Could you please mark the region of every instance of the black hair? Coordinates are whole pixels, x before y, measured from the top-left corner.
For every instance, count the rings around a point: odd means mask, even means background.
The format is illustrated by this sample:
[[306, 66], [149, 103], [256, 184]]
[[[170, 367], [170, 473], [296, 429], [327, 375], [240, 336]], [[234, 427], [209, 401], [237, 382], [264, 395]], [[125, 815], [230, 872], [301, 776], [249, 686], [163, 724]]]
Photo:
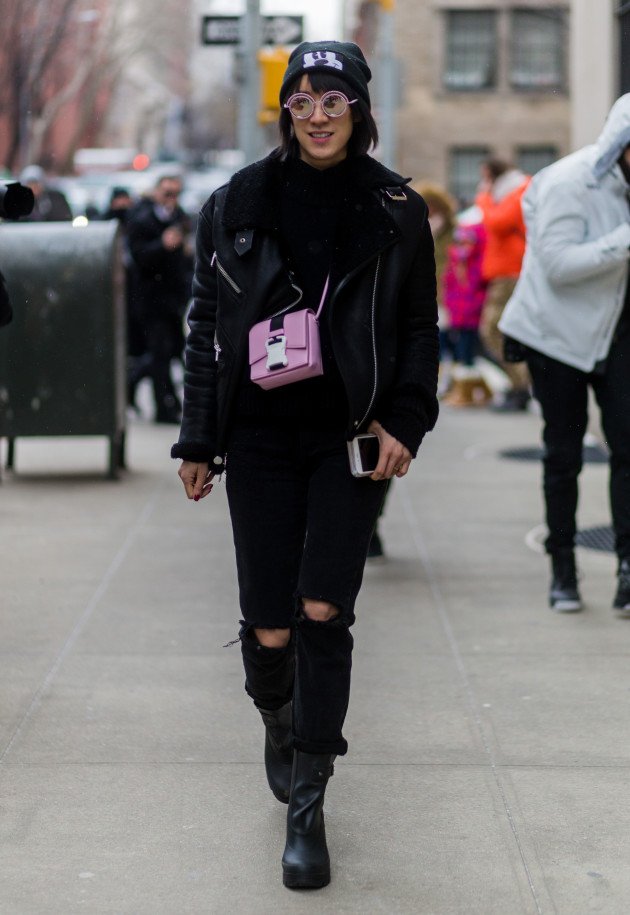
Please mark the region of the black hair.
[[510, 169], [511, 165], [505, 160], [495, 157], [490, 157], [484, 160], [483, 164], [488, 171], [492, 179], [495, 180]]
[[[342, 79], [331, 74], [316, 71], [308, 75], [313, 92], [318, 94], [333, 91], [343, 92], [351, 101], [357, 99], [352, 107], [353, 115], [353, 129], [348, 145], [348, 156], [364, 155], [378, 143], [378, 130], [370, 109], [365, 101]], [[299, 155], [299, 145], [294, 135], [291, 114], [284, 106], [281, 110], [278, 123], [281, 143], [275, 154], [282, 159]], [[287, 88], [282, 103], [293, 94], [299, 91], [299, 87], [304, 74], [300, 74], [294, 83]]]

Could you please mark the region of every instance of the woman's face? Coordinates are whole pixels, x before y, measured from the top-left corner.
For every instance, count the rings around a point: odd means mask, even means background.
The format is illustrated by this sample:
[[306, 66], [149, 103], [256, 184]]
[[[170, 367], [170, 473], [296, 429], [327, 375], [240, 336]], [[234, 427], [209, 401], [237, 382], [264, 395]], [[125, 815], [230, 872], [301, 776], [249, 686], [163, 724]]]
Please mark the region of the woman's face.
[[[292, 123], [296, 139], [300, 147], [300, 158], [316, 169], [326, 169], [338, 164], [346, 158], [348, 145], [353, 129], [352, 106], [349, 106], [341, 117], [331, 118], [325, 115], [321, 106], [317, 105], [311, 117], [303, 120], [292, 117]], [[308, 76], [303, 76], [298, 91], [307, 93], [318, 101], [322, 94], [313, 92]]]

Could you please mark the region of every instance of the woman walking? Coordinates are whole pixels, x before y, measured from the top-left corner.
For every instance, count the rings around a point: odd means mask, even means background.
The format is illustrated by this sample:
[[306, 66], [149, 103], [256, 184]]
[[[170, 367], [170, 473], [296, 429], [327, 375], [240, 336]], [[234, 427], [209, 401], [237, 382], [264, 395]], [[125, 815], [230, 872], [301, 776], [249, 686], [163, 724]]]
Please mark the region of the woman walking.
[[[433, 247], [425, 203], [402, 179], [366, 154], [378, 139], [368, 93], [369, 67], [356, 44], [332, 42], [303, 43], [292, 52], [281, 88], [280, 144], [268, 157], [241, 170], [202, 207], [197, 234], [197, 257], [187, 343], [183, 416], [180, 437], [171, 454], [184, 460], [179, 471], [189, 500], [208, 496], [214, 476], [224, 470], [235, 545], [242, 616], [239, 636], [245, 672], [245, 688], [265, 722], [265, 769], [272, 792], [288, 806], [286, 849], [282, 861], [286, 887], [321, 887], [331, 879], [322, 808], [334, 759], [348, 750], [342, 730], [349, 699], [354, 609], [369, 543], [389, 478], [405, 476], [425, 433], [435, 425], [438, 352]], [[349, 467], [347, 441], [368, 430], [377, 436], [378, 454], [369, 476], [355, 477]], [[293, 382], [294, 343], [313, 358]], [[313, 339], [313, 313], [320, 315]]]

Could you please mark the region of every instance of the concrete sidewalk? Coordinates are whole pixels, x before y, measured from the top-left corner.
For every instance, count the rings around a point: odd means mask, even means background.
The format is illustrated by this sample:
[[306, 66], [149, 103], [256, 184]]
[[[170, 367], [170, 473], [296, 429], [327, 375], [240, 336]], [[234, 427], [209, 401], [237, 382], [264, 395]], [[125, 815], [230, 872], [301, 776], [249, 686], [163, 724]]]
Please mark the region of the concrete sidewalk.
[[[628, 777], [630, 773], [630, 624], [611, 612], [615, 563], [610, 554], [579, 550], [586, 610], [575, 616], [554, 615], [546, 606], [547, 561], [525, 542], [542, 517], [538, 464], [500, 459], [500, 449], [538, 444], [540, 420], [529, 414], [509, 416], [444, 408], [437, 430], [428, 437], [410, 477], [395, 485], [382, 529], [390, 561], [369, 567], [357, 610], [353, 691], [346, 731], [351, 752], [338, 763], [327, 794], [327, 827], [334, 868], [331, 886], [314, 894], [290, 892], [280, 885], [284, 812], [266, 787], [262, 763], [263, 726], [244, 693], [238, 646], [221, 647], [237, 634], [237, 592], [224, 486], [199, 505], [186, 502], [168, 451], [175, 430], [139, 422], [130, 428], [130, 471], [119, 483], [105, 480], [106, 446], [97, 440], [19, 440], [16, 471], [0, 484], [0, 912], [4, 915], [169, 915], [314, 913], [460, 915], [526, 915], [540, 913], [625, 915], [630, 909]], [[608, 524], [605, 465], [589, 465], [582, 474], [581, 526]]]

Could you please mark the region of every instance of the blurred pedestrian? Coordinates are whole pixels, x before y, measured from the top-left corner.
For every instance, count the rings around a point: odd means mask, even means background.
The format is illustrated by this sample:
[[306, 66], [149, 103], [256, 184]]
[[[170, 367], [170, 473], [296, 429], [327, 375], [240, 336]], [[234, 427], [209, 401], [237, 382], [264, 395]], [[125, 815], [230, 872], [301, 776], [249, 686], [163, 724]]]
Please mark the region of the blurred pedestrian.
[[515, 340], [522, 346], [532, 378], [534, 394], [540, 403], [544, 420], [544, 489], [548, 534], [545, 545], [553, 566], [549, 603], [557, 611], [581, 610], [574, 554], [579, 474], [581, 470], [583, 438], [587, 427], [587, 392], [591, 386], [600, 409], [602, 424], [610, 452], [610, 496], [618, 566], [618, 583], [613, 605], [618, 611], [630, 611], [630, 290], [628, 286], [630, 162], [630, 93], [616, 101], [596, 144], [586, 147], [537, 173], [523, 199], [528, 241], [522, 274], [500, 324], [513, 352]]
[[492, 399], [492, 393], [476, 365], [479, 346], [479, 322], [486, 295], [487, 285], [482, 274], [482, 261], [485, 245], [485, 231], [482, 224], [458, 225], [454, 231], [452, 241], [447, 250], [447, 262], [443, 278], [443, 294], [445, 307], [448, 314], [449, 332], [454, 352], [453, 386], [444, 399], [445, 403], [456, 407], [480, 406]]
[[127, 188], [120, 186], [114, 186], [111, 191], [107, 207], [101, 218], [107, 220], [114, 218], [118, 220], [120, 224], [124, 226], [127, 221], [133, 204], [133, 200]]
[[[198, 226], [197, 260], [186, 350], [184, 418], [173, 456], [184, 459], [179, 472], [189, 499], [206, 497], [225, 460], [227, 493], [235, 543], [243, 622], [239, 636], [248, 691], [266, 724], [266, 774], [275, 797], [289, 804], [282, 879], [287, 887], [322, 887], [331, 879], [321, 806], [335, 756], [347, 753], [342, 730], [349, 699], [353, 639], [350, 632], [368, 546], [388, 478], [406, 475], [423, 437], [436, 421], [438, 346], [433, 245], [425, 203], [400, 177], [366, 154], [378, 139], [367, 87], [371, 72], [358, 45], [334, 42], [301, 43], [291, 54], [280, 92], [280, 149], [236, 174], [202, 209]], [[250, 361], [274, 382], [293, 358], [294, 327], [305, 309], [320, 310], [321, 374], [266, 390], [251, 380]], [[353, 477], [348, 461], [347, 440], [368, 430], [377, 436], [376, 470], [368, 478]], [[261, 354], [258, 342], [262, 322], [266, 344]]]
[[30, 165], [21, 172], [19, 180], [33, 191], [34, 197], [34, 207], [29, 215], [22, 217], [23, 220], [36, 222], [69, 221], [73, 218], [71, 209], [65, 196], [59, 189], [55, 188], [49, 184], [44, 170], [39, 165]]
[[438, 388], [440, 394], [446, 393], [450, 386], [452, 363], [454, 359], [454, 347], [450, 333], [449, 315], [445, 307], [443, 293], [443, 276], [447, 260], [447, 251], [452, 240], [455, 223], [456, 204], [450, 194], [440, 185], [422, 181], [412, 184], [413, 189], [422, 196], [428, 207], [430, 225], [434, 242], [436, 270], [437, 296], [440, 343], [440, 374]]
[[137, 272], [129, 249], [128, 230], [129, 218], [133, 209], [134, 202], [128, 190], [121, 186], [113, 186], [107, 207], [101, 218], [105, 220], [116, 219], [121, 229], [122, 256], [125, 273], [127, 332], [127, 405], [138, 412], [139, 408], [136, 402], [137, 387], [142, 379], [151, 376], [152, 358], [148, 346], [148, 329], [142, 306], [143, 301], [138, 289]]
[[496, 409], [506, 411], [520, 411], [526, 409], [530, 398], [530, 380], [526, 369], [523, 365], [506, 362], [503, 357], [503, 340], [498, 325], [505, 306], [513, 291], [520, 273], [525, 246], [525, 228], [521, 207], [521, 199], [531, 179], [512, 165], [497, 158], [488, 158], [481, 166], [482, 181], [475, 202], [482, 212], [484, 226], [486, 230], [486, 242], [482, 268], [484, 278], [488, 284], [487, 294], [481, 317], [480, 335], [485, 349], [508, 376], [510, 387]]
[[[152, 380], [155, 403], [155, 422], [179, 424], [181, 418], [181, 408], [171, 373], [171, 360], [182, 358], [183, 344], [183, 316], [191, 295], [192, 255], [188, 245], [190, 226], [189, 219], [179, 204], [182, 184], [178, 175], [163, 175], [157, 182], [150, 196], [140, 201], [130, 214], [127, 221], [127, 238], [132, 261], [132, 310], [146, 333], [146, 348], [150, 356], [149, 374]], [[132, 400], [138, 378], [130, 378], [130, 395]]]

